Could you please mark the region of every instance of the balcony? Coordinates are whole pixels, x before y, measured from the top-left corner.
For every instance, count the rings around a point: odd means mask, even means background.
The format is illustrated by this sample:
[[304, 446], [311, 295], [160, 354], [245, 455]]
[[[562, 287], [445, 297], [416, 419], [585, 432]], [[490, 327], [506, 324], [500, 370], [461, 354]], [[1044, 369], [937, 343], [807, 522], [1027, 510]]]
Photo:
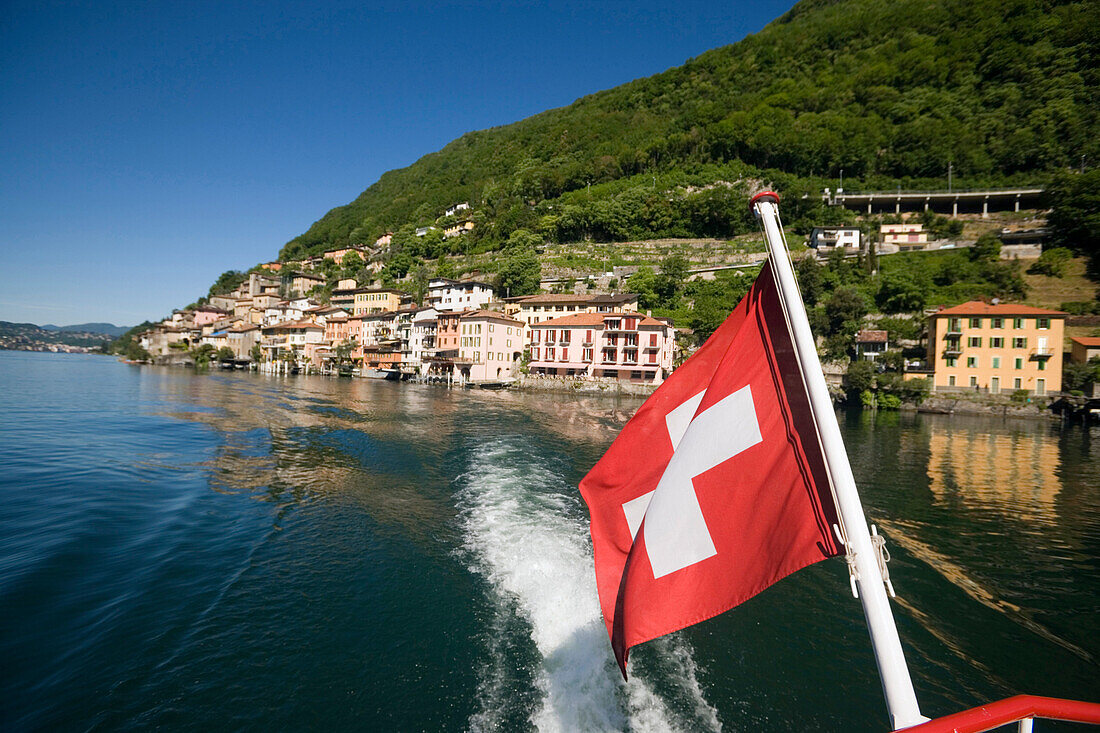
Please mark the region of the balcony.
[[1029, 359], [1033, 361], [1043, 361], [1051, 358], [1054, 354], [1053, 349], [1047, 348], [1038, 349], [1038, 348], [1031, 351]]
[[957, 343], [949, 344], [944, 347], [943, 356], [947, 358], [958, 358], [962, 353], [962, 347]]

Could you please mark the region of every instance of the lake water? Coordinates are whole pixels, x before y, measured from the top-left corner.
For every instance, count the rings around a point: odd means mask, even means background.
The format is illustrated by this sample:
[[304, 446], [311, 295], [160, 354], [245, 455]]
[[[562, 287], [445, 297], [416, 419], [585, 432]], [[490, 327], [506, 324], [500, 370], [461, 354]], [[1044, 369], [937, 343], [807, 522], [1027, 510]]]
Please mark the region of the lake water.
[[[419, 730], [886, 730], [886, 714], [859, 603], [852, 598], [840, 558], [801, 571], [725, 615], [634, 650], [630, 683], [619, 679], [597, 605], [585, 508], [575, 487], [639, 402], [580, 396], [470, 391], [365, 380], [283, 377], [128, 366], [105, 357], [0, 352], [0, 729], [13, 730], [191, 729], [195, 730], [346, 729]], [[1100, 690], [1100, 430], [1044, 423], [942, 416], [856, 413], [840, 417], [868, 516], [888, 536], [898, 624], [924, 713], [937, 716], [1019, 692], [1097, 700]]]

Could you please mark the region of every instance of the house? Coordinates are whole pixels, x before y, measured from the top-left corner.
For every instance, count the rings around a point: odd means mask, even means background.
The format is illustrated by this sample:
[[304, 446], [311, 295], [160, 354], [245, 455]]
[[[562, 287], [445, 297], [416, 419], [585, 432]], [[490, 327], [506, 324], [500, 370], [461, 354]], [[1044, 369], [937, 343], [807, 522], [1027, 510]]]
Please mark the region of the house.
[[494, 381], [512, 378], [522, 356], [525, 342], [525, 324], [495, 311], [475, 310], [463, 313], [460, 318], [459, 352], [455, 367], [458, 373], [454, 376], [461, 381], [475, 382]]
[[232, 312], [235, 306], [236, 298], [226, 295], [214, 295], [209, 298], [209, 305], [227, 312]]
[[356, 287], [348, 288], [341, 286], [336, 289], [334, 289], [330, 297], [330, 305], [344, 309], [350, 313], [354, 313]]
[[325, 285], [326, 280], [322, 277], [305, 273], [295, 272], [290, 274], [290, 290], [292, 295], [306, 295], [316, 287]]
[[282, 269], [283, 265], [281, 262], [275, 261], [273, 262], [264, 263], [260, 265], [261, 268], [272, 272], [278, 272]]
[[260, 345], [266, 353], [268, 360], [274, 360], [280, 352], [291, 353], [302, 350], [307, 343], [316, 344], [321, 343], [324, 339], [325, 328], [321, 325], [305, 321], [291, 321], [266, 326], [261, 329], [263, 340]]
[[427, 307], [401, 312], [398, 319], [398, 333], [404, 355], [403, 364], [412, 373], [422, 373], [427, 357], [435, 353], [435, 340], [439, 313], [435, 308]]
[[370, 252], [366, 247], [360, 246], [349, 246], [345, 247], [340, 247], [324, 251], [322, 254], [323, 259], [333, 260], [339, 265], [343, 265], [344, 258], [353, 253], [357, 254], [365, 261], [369, 258]]
[[881, 241], [885, 245], [895, 245], [902, 251], [927, 248], [927, 233], [923, 231], [923, 225], [919, 223], [901, 223], [899, 224], [883, 224], [880, 228]]
[[464, 220], [462, 221], [453, 223], [444, 227], [444, 239], [459, 236], [473, 230], [475, 226], [474, 222], [470, 220]]
[[575, 313], [609, 313], [629, 311], [636, 311], [638, 307], [637, 294], [626, 293], [595, 295], [559, 294], [545, 294], [519, 297], [506, 299], [505, 312], [529, 325]]
[[858, 252], [861, 246], [861, 231], [858, 227], [840, 226], [831, 226], [827, 227], [813, 227], [808, 245], [822, 253], [838, 248], [842, 248], [849, 252]]
[[483, 308], [492, 300], [494, 293], [492, 285], [474, 280], [466, 281], [460, 281], [444, 278], [436, 278], [429, 281], [425, 304], [441, 312], [448, 311], [458, 311]]
[[393, 236], [393, 232], [387, 232], [375, 239], [375, 247], [387, 246], [391, 244]]
[[201, 326], [212, 323], [229, 315], [228, 311], [218, 307], [207, 305], [196, 307], [193, 311], [193, 322], [195, 326]]
[[462, 211], [470, 210], [470, 205], [466, 202], [462, 202], [454, 205], [446, 209], [444, 216], [452, 216]]
[[253, 346], [257, 343], [260, 337], [260, 327], [254, 324], [240, 323], [226, 330], [226, 345], [233, 350], [236, 359], [250, 359]]
[[888, 332], [884, 330], [872, 330], [866, 329], [858, 332], [855, 338], [855, 349], [857, 359], [867, 359], [872, 361], [886, 352], [888, 348]]
[[256, 309], [265, 310], [274, 307], [283, 300], [276, 294], [266, 293], [264, 294], [259, 294], [251, 298], [251, 307]]
[[584, 312], [543, 321], [530, 326], [531, 361], [528, 366], [532, 374], [583, 379], [607, 378], [625, 381], [660, 384], [672, 370], [675, 345], [675, 329], [667, 322], [635, 312], [593, 313]]
[[1073, 337], [1071, 340], [1071, 351], [1070, 358], [1073, 363], [1086, 363], [1094, 358], [1100, 358], [1100, 337]]
[[281, 279], [273, 278], [253, 272], [249, 276], [247, 283], [247, 290], [246, 294], [250, 297], [265, 293], [278, 294], [281, 288]]
[[437, 229], [433, 226], [425, 226], [416, 228], [415, 232], [415, 236], [420, 237], [426, 236], [429, 231]]
[[991, 304], [973, 301], [932, 313], [929, 317], [928, 364], [933, 368], [933, 387], [934, 391], [967, 390], [993, 393], [1022, 390], [1040, 396], [1061, 391], [1062, 347], [1066, 313], [1016, 304]]
[[409, 295], [403, 291], [392, 289], [382, 289], [358, 288], [353, 291], [354, 297], [352, 309], [355, 315], [379, 313], [398, 310], [402, 304], [409, 301]]
[[335, 290], [354, 290], [358, 285], [357, 281], [353, 278], [342, 278], [337, 281]]

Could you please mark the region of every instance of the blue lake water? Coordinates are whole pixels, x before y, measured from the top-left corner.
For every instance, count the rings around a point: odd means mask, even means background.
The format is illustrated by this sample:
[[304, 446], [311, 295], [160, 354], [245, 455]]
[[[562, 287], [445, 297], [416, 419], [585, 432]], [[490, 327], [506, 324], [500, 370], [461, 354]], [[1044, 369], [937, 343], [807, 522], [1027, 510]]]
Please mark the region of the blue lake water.
[[[0, 727], [5, 730], [272, 729], [495, 730], [885, 730], [885, 710], [860, 607], [850, 594], [843, 560], [802, 570], [730, 613], [634, 650], [629, 684], [616, 671], [595, 596], [585, 509], [575, 487], [638, 404], [637, 400], [460, 390], [366, 380], [284, 377], [129, 366], [104, 357], [0, 351]], [[900, 629], [923, 711], [938, 716], [1017, 692], [1100, 700], [1100, 429], [989, 418], [857, 413], [840, 417], [868, 515], [887, 535]]]

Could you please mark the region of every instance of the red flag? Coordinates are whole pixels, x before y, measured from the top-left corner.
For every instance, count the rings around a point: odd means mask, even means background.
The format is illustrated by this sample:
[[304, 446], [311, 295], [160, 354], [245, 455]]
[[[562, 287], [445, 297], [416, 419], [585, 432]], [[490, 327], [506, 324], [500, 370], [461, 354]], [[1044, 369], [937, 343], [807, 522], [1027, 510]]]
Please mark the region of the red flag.
[[839, 553], [831, 528], [837, 520], [817, 436], [770, 263], [764, 267], [750, 291], [709, 340], [646, 401], [579, 486], [589, 508], [599, 597], [614, 651], [624, 675], [629, 647], [715, 616], [743, 602], [794, 571]]

